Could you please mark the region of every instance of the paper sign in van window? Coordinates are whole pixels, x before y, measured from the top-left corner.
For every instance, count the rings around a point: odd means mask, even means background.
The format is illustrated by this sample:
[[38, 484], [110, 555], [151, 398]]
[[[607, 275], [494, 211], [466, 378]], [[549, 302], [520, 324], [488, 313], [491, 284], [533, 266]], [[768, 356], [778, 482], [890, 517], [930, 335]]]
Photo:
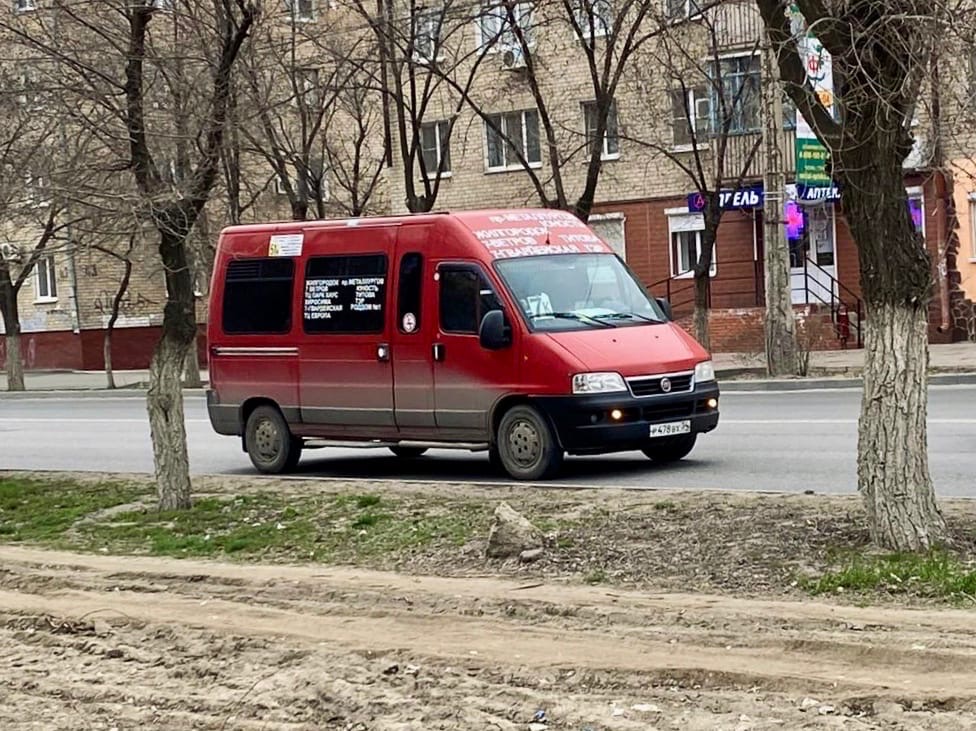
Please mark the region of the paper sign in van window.
[[296, 257], [302, 255], [303, 241], [303, 234], [277, 234], [270, 237], [268, 257]]
[[558, 254], [612, 253], [612, 249], [589, 229], [586, 225], [572, 214], [562, 211], [527, 211], [497, 214], [469, 223], [473, 233], [491, 254], [493, 259], [503, 259], [530, 256]]

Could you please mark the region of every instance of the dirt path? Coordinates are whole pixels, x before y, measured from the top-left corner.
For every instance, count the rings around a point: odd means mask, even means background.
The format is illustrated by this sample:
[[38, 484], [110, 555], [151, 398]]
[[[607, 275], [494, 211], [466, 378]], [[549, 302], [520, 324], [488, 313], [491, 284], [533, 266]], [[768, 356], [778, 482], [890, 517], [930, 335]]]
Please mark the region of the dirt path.
[[844, 607], [818, 602], [764, 601], [702, 595], [640, 593], [564, 584], [525, 585], [492, 577], [450, 579], [320, 567], [245, 566], [186, 561], [78, 555], [0, 547], [0, 668], [0, 728], [343, 729], [527, 729], [535, 711], [546, 709], [549, 729], [925, 729], [969, 729], [976, 726], [976, 625], [972, 611]]

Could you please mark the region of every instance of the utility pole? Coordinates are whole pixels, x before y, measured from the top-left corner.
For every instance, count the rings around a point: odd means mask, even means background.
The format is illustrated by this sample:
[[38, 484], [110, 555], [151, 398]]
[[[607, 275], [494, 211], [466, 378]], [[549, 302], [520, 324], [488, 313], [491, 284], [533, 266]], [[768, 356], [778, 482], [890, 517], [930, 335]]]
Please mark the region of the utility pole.
[[783, 128], [783, 92], [779, 82], [778, 66], [774, 47], [767, 34], [762, 50], [761, 93], [764, 128], [764, 208], [763, 212], [764, 232], [765, 314], [764, 326], [767, 373], [771, 376], [796, 375], [798, 370], [797, 344], [794, 314], [792, 306], [789, 252], [784, 225], [785, 203], [785, 136]]

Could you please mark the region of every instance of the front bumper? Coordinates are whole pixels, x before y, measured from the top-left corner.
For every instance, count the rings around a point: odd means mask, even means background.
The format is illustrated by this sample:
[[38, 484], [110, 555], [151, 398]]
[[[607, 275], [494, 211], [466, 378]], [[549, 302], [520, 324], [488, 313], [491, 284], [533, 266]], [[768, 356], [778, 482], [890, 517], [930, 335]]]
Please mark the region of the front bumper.
[[[719, 408], [709, 408], [708, 401], [719, 397], [719, 385], [713, 381], [696, 385], [693, 390], [685, 393], [636, 398], [629, 393], [537, 397], [534, 402], [550, 419], [562, 448], [571, 454], [594, 454], [641, 449], [650, 443], [649, 429], [652, 424], [656, 424], [689, 420], [692, 434], [705, 433], [717, 427], [719, 419]], [[613, 420], [610, 413], [615, 410], [622, 411], [622, 419]]]

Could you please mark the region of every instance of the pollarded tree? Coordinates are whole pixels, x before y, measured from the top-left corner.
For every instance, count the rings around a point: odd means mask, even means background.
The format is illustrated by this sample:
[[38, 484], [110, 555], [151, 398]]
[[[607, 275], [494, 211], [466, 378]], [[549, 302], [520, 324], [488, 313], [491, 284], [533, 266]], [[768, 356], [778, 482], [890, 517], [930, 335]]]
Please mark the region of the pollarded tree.
[[[842, 189], [845, 214], [858, 249], [863, 294], [866, 306], [864, 386], [858, 440], [858, 484], [866, 506], [871, 537], [880, 546], [901, 550], [924, 549], [947, 539], [947, 526], [938, 506], [928, 468], [927, 449], [927, 326], [932, 283], [931, 260], [910, 216], [902, 167], [914, 144], [912, 124], [943, 18], [940, 5], [933, 0], [757, 0], [788, 93], [829, 152], [831, 173]], [[807, 80], [804, 57], [798, 44], [798, 25], [805, 25], [831, 56], [836, 81], [838, 116], [830, 113]]]

